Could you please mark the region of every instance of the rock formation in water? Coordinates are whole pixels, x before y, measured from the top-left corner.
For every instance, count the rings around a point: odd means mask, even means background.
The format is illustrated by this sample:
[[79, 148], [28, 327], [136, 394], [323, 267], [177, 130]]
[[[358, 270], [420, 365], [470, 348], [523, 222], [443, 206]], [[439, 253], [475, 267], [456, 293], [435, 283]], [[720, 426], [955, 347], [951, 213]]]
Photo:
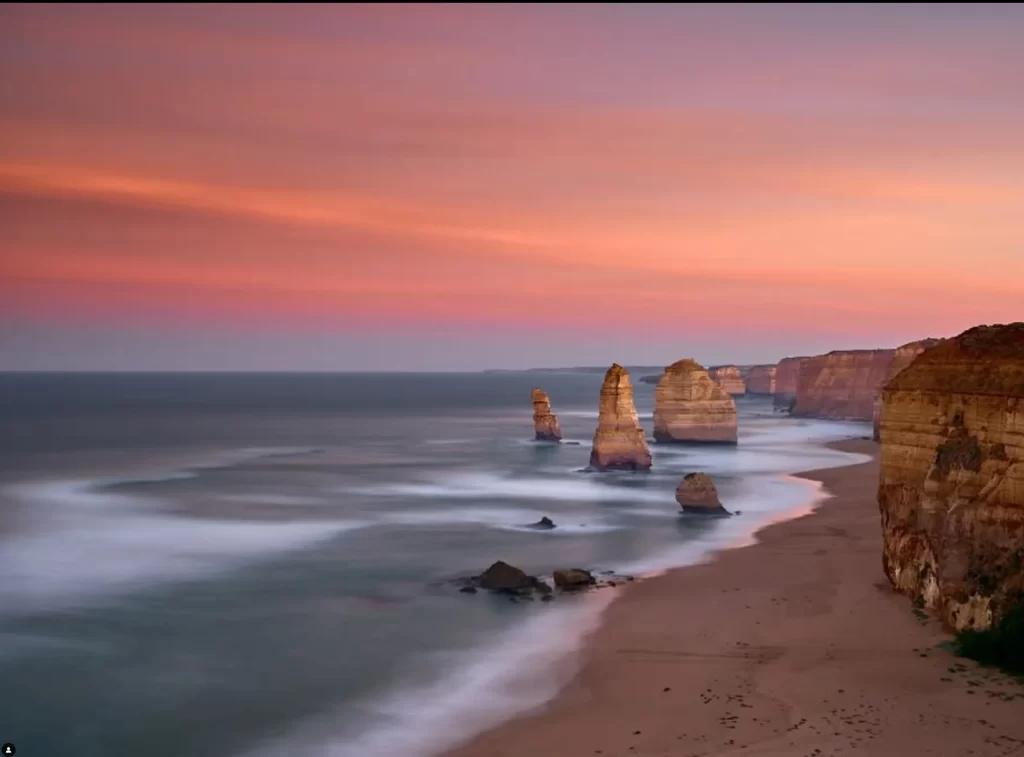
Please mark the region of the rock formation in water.
[[680, 482], [676, 491], [676, 499], [684, 513], [722, 515], [729, 514], [719, 500], [717, 490], [711, 478], [702, 472], [695, 472], [686, 475]]
[[765, 395], [774, 395], [776, 391], [776, 379], [777, 365], [757, 365], [750, 368], [745, 381], [746, 390], [748, 394]]
[[[925, 350], [937, 344], [941, 340], [933, 338], [928, 338], [923, 340], [912, 342], [897, 348], [886, 379], [886, 383], [911, 364], [915, 358]], [[873, 437], [874, 441], [880, 441], [880, 419], [882, 403], [881, 394], [883, 386], [876, 392], [873, 408]]]
[[883, 534], [883, 568], [894, 587], [932, 609], [953, 629], [988, 628], [1013, 605], [1024, 601], [1024, 322], [1007, 325], [976, 327], [927, 349], [892, 379], [884, 389], [881, 422], [881, 470], [878, 496]]
[[556, 416], [551, 411], [551, 404], [548, 395], [539, 388], [532, 388], [532, 401], [534, 412], [533, 416], [535, 427], [535, 439], [540, 441], [559, 442], [561, 438], [561, 430]]
[[837, 351], [807, 359], [801, 367], [795, 403], [791, 410], [793, 416], [870, 421], [873, 416], [874, 397], [887, 379], [895, 353], [893, 349]]
[[590, 461], [591, 468], [595, 470], [649, 470], [653, 461], [643, 430], [640, 425], [634, 403], [632, 385], [627, 370], [616, 363], [606, 372], [600, 393], [598, 428], [595, 433]]
[[556, 587], [562, 590], [578, 590], [596, 584], [596, 580], [590, 572], [586, 570], [575, 568], [576, 569], [555, 570], [553, 574], [553, 579]]
[[774, 406], [781, 410], [789, 410], [795, 400], [798, 386], [801, 367], [809, 357], [786, 357], [778, 363], [775, 376], [775, 387]]
[[655, 389], [654, 436], [657, 442], [686, 442], [737, 443], [737, 416], [735, 402], [725, 390], [713, 381], [701, 365], [690, 359], [685, 359], [676, 362], [666, 368]]
[[734, 365], [712, 367], [708, 369], [708, 373], [712, 380], [716, 382], [724, 391], [731, 395], [737, 396], [746, 394], [746, 387], [739, 368]]

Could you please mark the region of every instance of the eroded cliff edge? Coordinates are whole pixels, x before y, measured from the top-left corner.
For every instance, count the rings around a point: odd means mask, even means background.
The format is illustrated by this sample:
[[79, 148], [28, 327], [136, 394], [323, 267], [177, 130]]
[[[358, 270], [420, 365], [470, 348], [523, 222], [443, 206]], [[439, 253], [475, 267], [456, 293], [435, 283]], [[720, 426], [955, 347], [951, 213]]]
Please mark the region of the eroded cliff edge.
[[734, 365], [708, 367], [707, 372], [711, 379], [723, 389], [727, 394], [735, 396], [743, 396], [746, 392], [746, 386], [741, 374], [740, 368]]
[[788, 357], [781, 360], [776, 367], [774, 403], [775, 408], [786, 410], [790, 409], [795, 400], [798, 387], [800, 371], [804, 363], [811, 358], [803, 356], [799, 357]]
[[873, 418], [875, 396], [887, 379], [896, 351], [892, 349], [836, 351], [806, 359], [800, 368], [795, 401], [791, 411], [794, 416], [869, 421]]
[[750, 368], [745, 381], [746, 389], [747, 393], [759, 395], [774, 395], [776, 391], [776, 379], [777, 365], [757, 365]]
[[893, 587], [923, 602], [954, 629], [990, 627], [1008, 609], [1024, 598], [1024, 322], [1008, 325], [976, 327], [926, 350], [887, 384], [882, 393], [881, 434], [881, 470], [878, 496], [883, 534], [883, 568]]
[[648, 470], [652, 463], [651, 454], [635, 408], [632, 384], [627, 370], [617, 363], [607, 370], [600, 392], [598, 428], [595, 433], [590, 461], [591, 468], [595, 470]]
[[690, 359], [685, 359], [676, 362], [666, 368], [655, 389], [654, 436], [657, 442], [698, 442], [735, 444], [737, 440], [737, 414], [734, 400], [724, 389], [711, 379], [708, 373], [701, 365]]
[[[911, 364], [915, 358], [925, 350], [939, 343], [940, 339], [928, 338], [906, 344], [896, 348], [893, 360], [890, 367], [886, 383]], [[881, 386], [875, 396], [873, 411], [873, 437], [875, 441], [880, 441], [880, 419], [882, 403]]]

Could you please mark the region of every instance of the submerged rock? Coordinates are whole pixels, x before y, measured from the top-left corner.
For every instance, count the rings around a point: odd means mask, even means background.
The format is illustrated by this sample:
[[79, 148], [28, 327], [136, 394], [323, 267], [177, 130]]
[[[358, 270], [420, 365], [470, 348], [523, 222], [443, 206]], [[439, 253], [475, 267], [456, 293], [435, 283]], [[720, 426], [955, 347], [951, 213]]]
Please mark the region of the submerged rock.
[[532, 402], [534, 411], [535, 439], [539, 441], [559, 442], [562, 437], [560, 426], [556, 415], [551, 412], [551, 405], [549, 397], [542, 389], [534, 387], [532, 391]]
[[556, 587], [565, 590], [573, 590], [588, 587], [591, 585], [596, 584], [596, 580], [590, 572], [582, 569], [574, 568], [575, 569], [555, 570], [553, 576]]
[[676, 489], [676, 499], [684, 513], [708, 515], [729, 515], [728, 511], [723, 507], [718, 497], [717, 490], [711, 478], [702, 472], [695, 472], [685, 475]]
[[600, 393], [599, 417], [590, 460], [591, 468], [598, 471], [615, 470], [649, 470], [652, 464], [651, 454], [634, 405], [632, 385], [627, 370], [616, 363], [606, 372]]
[[482, 588], [490, 590], [524, 590], [532, 588], [534, 579], [518, 568], [501, 561], [497, 561], [493, 564], [482, 574], [477, 579], [478, 585]]

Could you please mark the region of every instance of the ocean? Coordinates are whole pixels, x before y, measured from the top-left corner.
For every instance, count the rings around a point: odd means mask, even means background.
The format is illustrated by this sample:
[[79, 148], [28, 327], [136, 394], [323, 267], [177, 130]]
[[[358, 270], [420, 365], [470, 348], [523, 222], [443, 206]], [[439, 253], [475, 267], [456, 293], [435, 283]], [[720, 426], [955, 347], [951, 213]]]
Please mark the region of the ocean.
[[[770, 398], [739, 398], [740, 443], [737, 447], [653, 446], [654, 470], [647, 474], [586, 474], [602, 376], [580, 373], [408, 374], [92, 374], [0, 374], [0, 742], [14, 742], [20, 755], [131, 757], [427, 757], [551, 698], [573, 673], [577, 650], [616, 592], [605, 589], [544, 603], [459, 593], [449, 580], [482, 571], [499, 558], [542, 577], [569, 566], [641, 576], [706, 559], [713, 551], [748, 544], [759, 526], [808, 511], [828, 495], [791, 473], [861, 461], [862, 457], [823, 449], [825, 441], [870, 435], [870, 424], [793, 419], [773, 412]], [[680, 516], [673, 491], [682, 475], [697, 469], [711, 474], [733, 519]], [[555, 446], [533, 443], [531, 388], [537, 384], [548, 392], [568, 443]], [[640, 422], [652, 433], [653, 387], [634, 378]], [[526, 528], [545, 515], [558, 525], [552, 532]]]

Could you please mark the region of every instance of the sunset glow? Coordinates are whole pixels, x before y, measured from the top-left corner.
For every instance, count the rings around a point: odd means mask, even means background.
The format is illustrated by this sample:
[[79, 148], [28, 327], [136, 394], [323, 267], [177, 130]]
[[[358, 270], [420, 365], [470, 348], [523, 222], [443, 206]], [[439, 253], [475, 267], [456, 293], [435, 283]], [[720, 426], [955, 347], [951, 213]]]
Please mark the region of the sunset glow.
[[213, 368], [454, 369], [697, 360], [759, 362], [835, 348], [888, 347], [925, 336], [949, 336], [977, 323], [1020, 320], [1024, 298], [1024, 10], [1014, 6], [169, 6], [5, 6], [0, 11], [0, 318], [0, 368], [92, 368], [114, 359], [123, 368], [195, 367], [203, 362], [180, 334], [201, 327]]

